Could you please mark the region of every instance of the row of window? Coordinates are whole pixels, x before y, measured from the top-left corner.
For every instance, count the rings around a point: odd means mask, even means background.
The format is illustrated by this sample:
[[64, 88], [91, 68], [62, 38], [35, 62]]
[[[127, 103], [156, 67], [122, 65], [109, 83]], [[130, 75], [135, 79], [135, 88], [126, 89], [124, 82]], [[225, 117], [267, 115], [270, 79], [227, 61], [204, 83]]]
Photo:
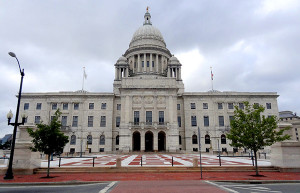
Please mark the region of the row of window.
[[[234, 104], [232, 103], [228, 103], [228, 109], [234, 109]], [[192, 109], [196, 109], [196, 103], [190, 103], [191, 110]], [[240, 109], [244, 109], [244, 103], [239, 103], [238, 105]], [[208, 103], [203, 103], [203, 109], [208, 109]], [[223, 109], [223, 103], [218, 103], [218, 109]], [[267, 109], [271, 109], [271, 103], [266, 103], [266, 107]], [[177, 104], [177, 110], [180, 110], [180, 104]], [[254, 103], [254, 105], [259, 105], [259, 103]]]
[[[137, 68], [137, 62], [134, 62], [134, 68]], [[147, 67], [150, 67], [150, 64], [148, 60], [147, 63]], [[142, 67], [144, 67], [144, 61], [142, 61]], [[154, 67], [154, 61], [152, 61], [152, 67]]]
[[[76, 139], [77, 141], [76, 135], [72, 135], [70, 138], [70, 145], [76, 145]], [[88, 135], [87, 138], [87, 143], [88, 145], [92, 145], [93, 144], [93, 140], [92, 135]], [[105, 135], [101, 135], [100, 137], [99, 144], [100, 145], [105, 145]], [[119, 145], [119, 136], [120, 135], [116, 136], [116, 139], [115, 144], [118, 145]]]
[[[146, 111], [146, 125], [148, 122], [148, 124], [152, 123], [152, 111]], [[140, 121], [140, 112], [138, 111], [134, 111], [134, 120], [133, 120], [135, 124], [138, 124]], [[159, 111], [158, 114], [158, 119], [159, 123], [164, 123], [164, 111]]]
[[[57, 110], [58, 108], [58, 103], [52, 103], [51, 105], [51, 109], [53, 110]], [[63, 103], [62, 105], [62, 109], [64, 110], [68, 110], [69, 108], [69, 103]], [[41, 110], [42, 108], [42, 103], [36, 103], [36, 110]], [[73, 103], [73, 109], [75, 110], [79, 110], [79, 103]], [[28, 110], [29, 108], [29, 103], [24, 103], [24, 110]], [[89, 103], [89, 109], [93, 109], [95, 108], [95, 104], [93, 103]], [[101, 103], [101, 109], [106, 109], [107, 107], [106, 103]], [[117, 110], [121, 110], [121, 104], [117, 104]]]
[[[207, 127], [209, 126], [209, 116], [203, 116], [203, 125]], [[191, 126], [197, 126], [197, 117], [195, 116], [191, 116]], [[224, 126], [224, 116], [218, 116], [218, 120], [219, 124], [220, 127]], [[181, 125], [181, 118], [179, 116], [178, 118], [178, 125], [182, 126]], [[231, 120], [235, 117], [233, 116], [229, 116], [229, 120]], [[180, 124], [179, 122], [179, 118], [180, 118]]]
[[[210, 144], [211, 142], [210, 135], [206, 134], [208, 135], [205, 135], [205, 144]], [[193, 135], [192, 138], [192, 144], [198, 144], [198, 139], [197, 135]], [[225, 134], [222, 134], [221, 137], [221, 144], [226, 144], [226, 138]]]

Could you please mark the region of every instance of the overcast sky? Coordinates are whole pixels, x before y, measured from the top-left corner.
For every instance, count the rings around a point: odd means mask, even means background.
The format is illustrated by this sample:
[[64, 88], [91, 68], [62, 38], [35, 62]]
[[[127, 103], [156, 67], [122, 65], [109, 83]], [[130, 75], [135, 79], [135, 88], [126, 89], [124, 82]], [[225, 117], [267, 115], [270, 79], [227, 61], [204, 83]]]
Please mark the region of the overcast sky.
[[127, 50], [133, 34], [143, 23], [145, 10], [149, 5], [153, 25], [161, 31], [168, 48], [182, 63], [182, 78], [185, 85], [185, 91], [207, 91], [211, 89], [210, 74], [210, 66], [213, 66], [214, 80], [214, 89], [221, 91], [243, 91], [276, 92], [280, 95], [278, 99], [279, 111], [290, 110], [294, 112], [300, 112], [299, 88], [300, 78], [299, 74], [300, 70], [300, 0], [253, 0], [249, 1], [231, 0], [222, 1], [216, 0], [191, 0], [187, 1], [177, 0], [139, 0], [133, 1], [67, 0], [0, 0], [0, 7], [0, 113], [0, 137], [7, 133], [12, 133], [13, 126], [7, 126], [6, 114], [11, 109], [15, 114], [20, 77], [16, 60], [8, 55], [9, 50], [15, 52], [25, 72], [23, 92], [42, 92], [73, 91], [80, 90], [82, 86], [82, 67], [86, 66], [87, 79], [85, 83], [85, 90], [92, 92], [112, 92], [112, 88], [114, 76], [114, 65], [117, 60]]

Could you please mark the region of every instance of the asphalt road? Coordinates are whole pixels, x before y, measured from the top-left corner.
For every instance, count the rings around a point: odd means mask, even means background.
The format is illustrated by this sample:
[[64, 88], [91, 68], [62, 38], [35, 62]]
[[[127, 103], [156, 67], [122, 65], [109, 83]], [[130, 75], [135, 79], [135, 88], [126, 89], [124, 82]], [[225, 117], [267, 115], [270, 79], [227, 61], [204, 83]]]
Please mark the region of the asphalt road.
[[72, 185], [37, 185], [7, 186], [1, 186], [0, 188], [0, 192], [3, 193], [54, 193], [104, 193], [109, 191], [116, 183], [117, 182], [110, 182], [108, 183], [100, 183], [92, 184]]
[[300, 183], [285, 183], [265, 184], [251, 184], [231, 183], [211, 182], [209, 183], [213, 184], [217, 185], [216, 186], [226, 190], [229, 192], [236, 193], [254, 193], [252, 192], [259, 193], [299, 193], [300, 191]]

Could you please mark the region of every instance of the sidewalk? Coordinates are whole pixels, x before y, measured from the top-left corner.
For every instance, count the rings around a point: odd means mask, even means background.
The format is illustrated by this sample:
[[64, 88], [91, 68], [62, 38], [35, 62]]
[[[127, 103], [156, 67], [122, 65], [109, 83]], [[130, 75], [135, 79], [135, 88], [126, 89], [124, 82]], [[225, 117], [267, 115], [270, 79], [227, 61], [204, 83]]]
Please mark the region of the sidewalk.
[[[0, 177], [0, 184], [15, 183], [28, 183], [57, 182], [90, 182], [113, 181], [148, 181], [171, 180], [200, 180], [200, 172], [194, 172], [192, 173], [87, 173], [81, 174], [83, 173], [53, 174], [49, 174], [54, 178], [43, 178], [47, 174], [21, 175], [15, 175], [13, 180], [4, 180], [2, 174]], [[260, 175], [264, 175], [261, 177], [252, 176], [256, 173], [254, 172], [203, 172], [203, 180], [216, 181], [237, 181], [235, 182], [244, 181], [257, 181], [255, 180], [264, 181], [286, 181], [284, 182], [293, 181], [300, 181], [300, 173], [291, 173], [269, 172], [260, 172]]]

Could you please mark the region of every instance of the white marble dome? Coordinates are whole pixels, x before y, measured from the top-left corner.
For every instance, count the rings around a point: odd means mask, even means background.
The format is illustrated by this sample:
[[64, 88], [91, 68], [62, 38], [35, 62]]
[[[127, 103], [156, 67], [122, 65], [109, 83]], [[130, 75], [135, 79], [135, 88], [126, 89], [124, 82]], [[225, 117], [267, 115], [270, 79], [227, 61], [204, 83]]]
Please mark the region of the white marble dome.
[[118, 62], [115, 64], [120, 65], [128, 64], [127, 58], [123, 56], [122, 56], [116, 61]]
[[178, 59], [174, 56], [173, 56], [169, 59], [168, 63], [171, 65], [181, 65]]
[[134, 47], [143, 46], [153, 46], [166, 47], [166, 44], [160, 31], [155, 27], [150, 24], [145, 24], [142, 26], [135, 32], [129, 45], [130, 48]]

